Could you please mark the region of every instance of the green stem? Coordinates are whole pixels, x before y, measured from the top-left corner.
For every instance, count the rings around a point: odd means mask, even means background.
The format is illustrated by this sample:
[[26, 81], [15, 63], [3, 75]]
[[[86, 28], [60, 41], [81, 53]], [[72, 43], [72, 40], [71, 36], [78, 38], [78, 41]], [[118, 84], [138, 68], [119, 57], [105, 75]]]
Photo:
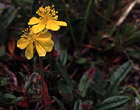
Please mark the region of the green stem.
[[[113, 0], [109, 0], [108, 2], [108, 6], [106, 11], [103, 23], [101, 26], [101, 30], [100, 30], [98, 35], [99, 37], [99, 43], [100, 43], [102, 35], [103, 35], [104, 29], [108, 20], [109, 16], [110, 17], [112, 10], [112, 6], [114, 2]], [[115, 29], [115, 28], [114, 27], [114, 29]], [[114, 33], [114, 30], [113, 31]]]
[[135, 87], [134, 87], [130, 85], [126, 87], [131, 88], [129, 89], [133, 90], [137, 97], [140, 102], [140, 95]]
[[112, 9], [111, 9], [114, 2], [113, 0], [109, 0], [107, 9], [105, 15], [104, 21], [102, 27], [101, 26], [102, 32], [107, 22], [108, 18], [109, 18], [112, 11]]
[[77, 43], [75, 37], [74, 32], [72, 27], [70, 18], [66, 7], [65, 1], [62, 0], [63, 6], [64, 4], [64, 10], [66, 15], [67, 21], [68, 19], [68, 24], [70, 29], [72, 38], [74, 43], [74, 45], [77, 49]]
[[85, 17], [85, 22], [83, 28], [81, 36], [81, 43], [83, 43], [84, 38], [86, 30], [86, 28], [89, 16], [93, 5], [93, 0], [90, 0], [88, 3], [88, 5], [85, 16], [84, 19]]

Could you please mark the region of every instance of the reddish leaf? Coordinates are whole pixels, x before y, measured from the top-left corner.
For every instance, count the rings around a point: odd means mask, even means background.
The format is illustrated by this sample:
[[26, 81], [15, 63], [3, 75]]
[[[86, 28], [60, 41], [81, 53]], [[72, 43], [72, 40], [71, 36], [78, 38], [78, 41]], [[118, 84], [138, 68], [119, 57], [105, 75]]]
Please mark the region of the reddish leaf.
[[49, 69], [50, 65], [49, 63], [44, 69], [46, 72], [51, 73]]
[[7, 52], [5, 52], [6, 55], [16, 60], [18, 60], [22, 62], [26, 62], [28, 60], [20, 56], [14, 54], [10, 54]]
[[40, 80], [41, 79], [41, 75], [38, 75], [37, 80]]
[[95, 72], [96, 74], [96, 69], [93, 67], [89, 68], [85, 73], [88, 75], [88, 78], [94, 78]]
[[86, 45], [83, 45], [83, 47], [90, 48], [96, 49], [95, 48], [93, 45], [89, 44], [84, 44]]
[[15, 60], [18, 60], [22, 62], [26, 62], [28, 60], [23, 57], [19, 56], [18, 56], [14, 54], [13, 57]]
[[23, 69], [29, 74], [27, 75], [30, 75], [30, 71], [31, 71], [29, 67], [27, 66], [29, 65], [22, 64]]
[[55, 58], [58, 58], [56, 57], [60, 56], [58, 51], [55, 49], [53, 49], [52, 53], [51, 51], [51, 56]]
[[82, 110], [93, 110], [91, 109], [92, 105], [93, 104], [88, 105], [82, 104], [81, 106]]
[[48, 88], [46, 83], [44, 83], [46, 82], [42, 80], [41, 91], [41, 97], [43, 104], [47, 107], [54, 102], [54, 100], [50, 101], [50, 97], [48, 93]]
[[13, 54], [15, 49], [15, 40], [12, 38], [10, 38], [8, 42], [8, 49], [11, 54]]
[[13, 106], [9, 106], [8, 109], [9, 110], [13, 110]]
[[121, 57], [118, 57], [114, 59], [113, 62], [114, 63], [118, 63], [116, 62], [120, 61]]
[[28, 107], [28, 102], [24, 99], [26, 98], [21, 98], [23, 99], [19, 102], [18, 102], [17, 106], [18, 105], [22, 107]]

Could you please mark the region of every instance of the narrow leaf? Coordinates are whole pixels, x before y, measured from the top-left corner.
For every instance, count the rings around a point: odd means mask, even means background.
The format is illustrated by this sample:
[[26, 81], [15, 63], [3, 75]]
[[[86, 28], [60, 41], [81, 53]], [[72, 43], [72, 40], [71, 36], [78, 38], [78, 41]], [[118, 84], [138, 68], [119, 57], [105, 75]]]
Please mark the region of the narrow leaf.
[[5, 48], [1, 46], [0, 49], [0, 56], [4, 56], [5, 54]]
[[113, 92], [120, 84], [122, 81], [126, 76], [130, 70], [132, 66], [132, 61], [129, 61], [125, 63], [118, 69], [117, 69], [111, 77], [110, 80], [111, 81], [110, 85], [106, 94], [112, 93], [110, 92], [112, 91]]
[[89, 16], [93, 6], [93, 0], [89, 0], [88, 5], [85, 16], [85, 21], [84, 25], [81, 36], [81, 44], [83, 42], [85, 34], [87, 24]]
[[62, 65], [65, 65], [67, 61], [67, 51], [65, 50], [63, 50], [60, 55], [60, 58]]
[[75, 103], [74, 108], [73, 110], [81, 110], [81, 106], [82, 102], [81, 100], [77, 100]]
[[58, 104], [60, 108], [60, 110], [66, 110], [66, 109], [63, 104], [59, 101], [57, 97], [53, 96], [54, 100], [55, 99]]
[[46, 82], [42, 80], [41, 89], [41, 97], [43, 104], [47, 107], [55, 101], [51, 101], [50, 98], [50, 97], [48, 93], [48, 88], [46, 83], [44, 83]]
[[82, 97], [85, 97], [86, 93], [87, 90], [90, 85], [91, 82], [93, 77], [94, 77], [94, 75], [96, 71], [94, 67], [92, 67], [88, 69], [82, 77], [79, 84], [79, 89], [81, 93]]
[[115, 108], [122, 105], [123, 104], [125, 104], [130, 98], [127, 96], [112, 96], [114, 97], [110, 97], [104, 100], [100, 103], [97, 105], [96, 106], [97, 109], [100, 110], [106, 110], [110, 109]]
[[16, 99], [16, 97], [12, 94], [4, 94], [4, 98], [11, 99]]

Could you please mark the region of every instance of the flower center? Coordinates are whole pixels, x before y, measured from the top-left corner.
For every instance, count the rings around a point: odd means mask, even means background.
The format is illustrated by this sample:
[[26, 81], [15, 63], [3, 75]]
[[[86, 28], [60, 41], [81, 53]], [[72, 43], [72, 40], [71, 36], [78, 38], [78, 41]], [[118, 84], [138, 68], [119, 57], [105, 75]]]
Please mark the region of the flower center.
[[39, 9], [36, 13], [41, 17], [39, 18], [45, 22], [46, 22], [46, 21], [51, 19], [52, 20], [57, 20], [58, 19], [58, 15], [55, 15], [59, 12], [55, 11], [54, 6], [52, 6], [52, 8], [49, 6], [44, 7], [46, 8], [40, 7]]

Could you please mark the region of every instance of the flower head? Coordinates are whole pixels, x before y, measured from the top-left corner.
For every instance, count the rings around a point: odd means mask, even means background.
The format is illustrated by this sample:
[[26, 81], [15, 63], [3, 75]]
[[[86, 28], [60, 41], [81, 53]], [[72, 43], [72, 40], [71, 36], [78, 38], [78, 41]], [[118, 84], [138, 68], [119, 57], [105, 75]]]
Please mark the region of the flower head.
[[43, 30], [44, 29], [48, 29], [54, 31], [55, 31], [59, 30], [60, 26], [67, 26], [67, 23], [63, 21], [57, 21], [58, 19], [57, 10], [56, 12], [53, 5], [52, 8], [49, 6], [44, 7], [46, 8], [40, 7], [37, 11], [36, 13], [40, 16], [39, 18], [33, 17], [29, 20], [28, 24], [30, 25], [34, 25], [33, 26], [32, 28], [34, 33], [37, 33]]
[[26, 59], [31, 59], [33, 56], [33, 51], [34, 47], [35, 47], [39, 56], [45, 56], [46, 54], [46, 52], [50, 52], [52, 49], [54, 45], [54, 43], [51, 39], [51, 33], [47, 31], [48, 32], [43, 32], [43, 31], [39, 33], [37, 33], [37, 34], [32, 31], [32, 28], [28, 29], [27, 29], [23, 31], [24, 33], [21, 37], [17, 42], [17, 47], [21, 48], [19, 49], [25, 49], [26, 47], [25, 56], [28, 58]]

